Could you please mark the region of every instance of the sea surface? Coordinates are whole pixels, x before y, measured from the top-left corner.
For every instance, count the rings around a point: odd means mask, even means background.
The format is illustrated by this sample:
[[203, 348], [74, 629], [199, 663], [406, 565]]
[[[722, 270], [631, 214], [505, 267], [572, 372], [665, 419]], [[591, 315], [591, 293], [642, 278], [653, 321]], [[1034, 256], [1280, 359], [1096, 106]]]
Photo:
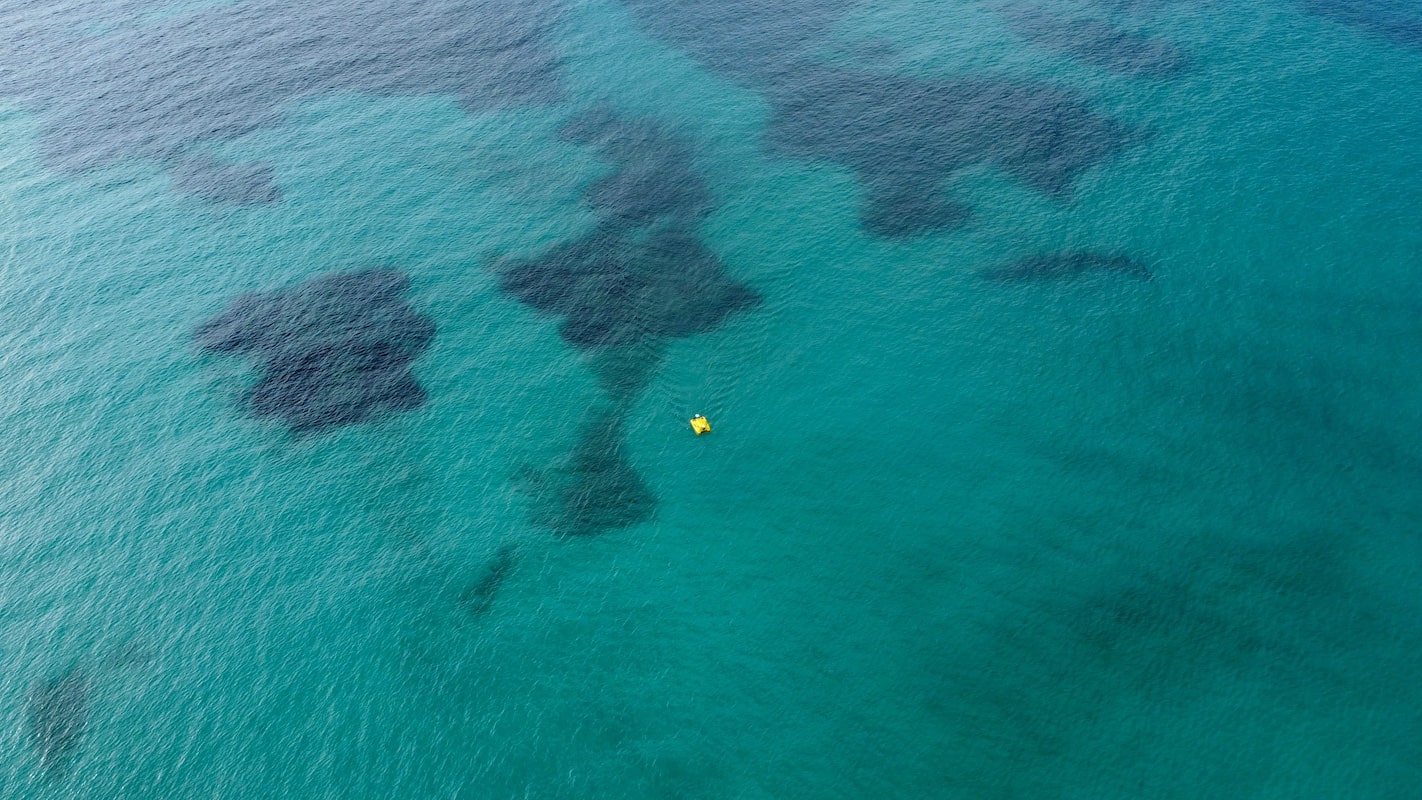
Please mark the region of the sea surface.
[[[1422, 797], [1422, 4], [1414, 0], [234, 0], [0, 0], [0, 798], [1024, 798], [1397, 798]], [[715, 427], [698, 438], [686, 422], [699, 412]]]

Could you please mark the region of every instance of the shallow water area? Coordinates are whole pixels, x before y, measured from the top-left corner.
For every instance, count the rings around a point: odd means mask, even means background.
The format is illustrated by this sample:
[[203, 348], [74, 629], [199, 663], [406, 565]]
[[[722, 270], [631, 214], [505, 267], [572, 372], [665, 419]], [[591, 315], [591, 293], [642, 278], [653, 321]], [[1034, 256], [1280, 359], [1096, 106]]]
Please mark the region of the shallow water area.
[[[1254, 0], [1206, 9], [1167, 0], [837, 3], [493, 2], [150, 2], [110, 0], [0, 10], [0, 489], [0, 793], [7, 797], [676, 797], [1405, 798], [1422, 782], [1421, 616], [1422, 324], [1419, 312], [1422, 61], [1405, 4]], [[284, 334], [260, 355], [205, 352], [197, 334], [246, 298], [267, 298]], [[338, 276], [399, 274], [401, 288], [338, 314], [313, 290]], [[278, 399], [291, 416], [253, 413], [269, 368], [299, 349]], [[698, 412], [715, 426], [698, 438], [686, 422]]]

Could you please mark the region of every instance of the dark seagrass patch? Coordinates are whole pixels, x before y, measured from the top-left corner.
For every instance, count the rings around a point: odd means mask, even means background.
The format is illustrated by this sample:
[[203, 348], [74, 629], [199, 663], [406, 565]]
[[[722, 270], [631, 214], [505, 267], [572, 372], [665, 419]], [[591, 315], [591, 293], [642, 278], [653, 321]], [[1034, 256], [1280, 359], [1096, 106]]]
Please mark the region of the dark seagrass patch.
[[[867, 232], [887, 238], [904, 238], [958, 226], [969, 216], [967, 207], [944, 196], [949, 177], [975, 164], [994, 167], [1022, 183], [1053, 198], [1066, 199], [1077, 176], [1145, 136], [1143, 132], [1096, 111], [1086, 97], [1070, 89], [1039, 81], [988, 74], [938, 77], [835, 68], [816, 60], [815, 51], [852, 4], [845, 2], [791, 2], [624, 0], [641, 24], [655, 36], [684, 49], [713, 70], [763, 93], [772, 107], [770, 145], [789, 156], [834, 163], [852, 170], [866, 190], [861, 220]], [[1167, 61], [1173, 58], [1168, 47], [1121, 37], [1110, 50], [1112, 60]], [[1109, 32], [1085, 28], [1076, 32], [1077, 40], [1106, 37]]]
[[198, 328], [194, 336], [203, 352], [242, 355], [252, 360], [260, 369], [260, 377], [243, 399], [247, 413], [256, 418], [275, 418], [299, 434], [368, 421], [392, 412], [415, 409], [427, 402], [427, 395], [410, 370], [413, 361], [431, 344], [436, 331], [434, 321], [414, 310], [401, 296], [410, 284], [403, 272], [374, 269], [322, 275], [294, 286], [272, 292], [243, 295], [232, 302], [227, 309]]
[[150, 5], [114, 0], [109, 3], [50, 4], [42, 15], [25, 3], [0, 3], [0, 95], [38, 116], [41, 150], [49, 166], [72, 172], [139, 157], [178, 164], [176, 189], [221, 203], [267, 197], [243, 170], [226, 173], [234, 187], [217, 187], [218, 174], [208, 170], [197, 192], [184, 188], [196, 179], [177, 161], [203, 142], [224, 141], [279, 122], [289, 104], [304, 98], [341, 91], [380, 96], [444, 94], [472, 109], [554, 101], [561, 95], [557, 76], [558, 52], [546, 35], [558, 11], [549, 4], [495, 0], [314, 0], [297, 3], [263, 0], [213, 4], [163, 17], [152, 16]]

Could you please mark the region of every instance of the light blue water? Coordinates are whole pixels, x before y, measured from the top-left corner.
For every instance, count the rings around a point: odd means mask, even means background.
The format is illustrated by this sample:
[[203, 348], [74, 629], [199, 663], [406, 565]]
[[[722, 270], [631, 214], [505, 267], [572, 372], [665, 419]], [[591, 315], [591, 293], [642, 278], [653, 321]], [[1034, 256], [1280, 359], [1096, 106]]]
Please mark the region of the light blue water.
[[[1187, 3], [792, 3], [767, 11], [739, 3], [309, 3], [288, 15], [266, 1], [172, 5], [114, 1], [0, 11], [0, 447], [0, 797], [1413, 798], [1422, 782], [1421, 305], [1422, 47], [1408, 33], [1416, 5], [1255, 0], [1201, 8]], [[686, 336], [651, 336], [610, 352], [560, 339], [562, 322], [501, 288], [500, 260], [532, 259], [614, 220], [584, 195], [619, 167], [559, 130], [597, 103], [687, 144], [712, 201], [704, 214], [678, 217], [761, 302]], [[301, 436], [243, 406], [257, 361], [200, 351], [192, 332], [239, 296], [374, 265], [409, 275], [407, 299], [439, 332], [412, 365], [428, 403]], [[994, 135], [937, 177], [967, 218], [903, 236], [873, 232], [871, 186], [920, 186], [900, 170], [939, 141], [899, 152], [892, 121], [833, 156], [804, 152], [823, 141], [785, 110], [838, 73], [913, 77], [943, 93], [984, 75], [1063, 93], [1131, 132], [1116, 150], [1085, 160], [1056, 195], [1029, 179], [1051, 171], [1020, 131], [1049, 116], [1069, 133], [1080, 118], [1003, 111]], [[656, 499], [650, 519], [575, 538], [549, 529], [567, 493], [600, 486], [568, 459], [590, 427], [619, 426], [608, 441]], [[1178, 47], [1189, 65], [1165, 74], [1113, 71], [1069, 43], [1024, 36], [1024, 17], [1056, 30], [1090, 19]], [[174, 177], [194, 153], [268, 169], [280, 199], [248, 206], [175, 190]], [[1121, 252], [1149, 266], [1153, 281], [1106, 273], [1000, 283], [979, 275], [1036, 253]], [[622, 367], [642, 378], [618, 401], [602, 381]], [[44, 690], [65, 674], [86, 688], [79, 699]], [[699, 439], [685, 425], [699, 411], [716, 427]]]

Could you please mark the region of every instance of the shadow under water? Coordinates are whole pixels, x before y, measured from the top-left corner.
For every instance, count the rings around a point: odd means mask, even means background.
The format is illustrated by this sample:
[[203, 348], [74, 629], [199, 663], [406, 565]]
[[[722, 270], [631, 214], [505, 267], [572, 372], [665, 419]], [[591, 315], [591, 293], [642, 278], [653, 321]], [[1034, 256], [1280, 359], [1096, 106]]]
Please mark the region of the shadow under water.
[[231, 303], [227, 309], [198, 328], [194, 336], [203, 352], [240, 354], [258, 362], [263, 374], [244, 399], [248, 413], [255, 418], [277, 417], [295, 433], [301, 434], [367, 421], [389, 412], [416, 409], [427, 401], [426, 393], [410, 371], [412, 363], [429, 345], [437, 332], [433, 321], [419, 313], [400, 297], [410, 284], [406, 275], [390, 269], [326, 274], [275, 292], [244, 295]]
[[88, 671], [78, 664], [56, 677], [36, 682], [28, 692], [27, 713], [31, 743], [39, 755], [41, 768], [48, 779], [60, 779], [67, 771], [88, 725], [91, 708], [90, 703], [91, 683]]
[[502, 586], [517, 563], [514, 546], [504, 544], [495, 554], [486, 567], [480, 579], [464, 589], [460, 596], [461, 603], [471, 615], [480, 616], [488, 611]]

